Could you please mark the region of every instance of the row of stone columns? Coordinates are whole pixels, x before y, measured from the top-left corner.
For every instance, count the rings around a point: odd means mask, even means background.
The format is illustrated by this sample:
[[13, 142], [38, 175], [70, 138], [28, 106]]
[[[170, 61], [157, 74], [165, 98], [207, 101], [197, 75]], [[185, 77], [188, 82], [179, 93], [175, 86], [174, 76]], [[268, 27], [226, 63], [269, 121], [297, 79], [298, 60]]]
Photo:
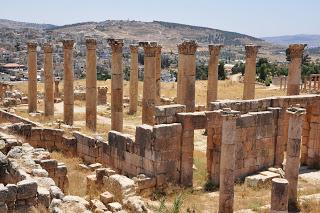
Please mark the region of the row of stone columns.
[[[287, 150], [285, 170], [285, 179], [275, 179], [272, 181], [271, 204], [271, 212], [288, 212], [288, 207], [291, 207], [292, 211], [296, 209], [298, 205], [297, 192], [298, 179], [300, 164], [300, 157], [302, 129], [304, 118], [306, 111], [305, 109], [297, 107], [292, 107], [287, 109], [286, 114], [287, 112], [289, 118]], [[221, 144], [220, 167], [220, 178], [219, 201], [219, 213], [233, 213], [234, 195], [234, 184], [235, 164], [236, 156], [235, 158], [236, 125], [237, 119], [240, 115], [240, 112], [228, 109], [224, 109], [221, 113], [222, 119], [222, 135]]]

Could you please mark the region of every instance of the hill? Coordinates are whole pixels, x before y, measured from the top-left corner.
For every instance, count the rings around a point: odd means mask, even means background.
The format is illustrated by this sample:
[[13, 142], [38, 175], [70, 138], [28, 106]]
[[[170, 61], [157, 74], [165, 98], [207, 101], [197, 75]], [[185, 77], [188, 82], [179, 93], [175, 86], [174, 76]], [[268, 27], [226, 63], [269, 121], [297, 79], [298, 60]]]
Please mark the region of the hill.
[[4, 19], [0, 19], [0, 28], [10, 28], [17, 29], [24, 28], [41, 29], [49, 29], [55, 27], [55, 25], [47, 24], [41, 24], [33, 23], [21, 22], [15, 21]]
[[320, 47], [320, 35], [309, 35], [302, 34], [298, 35], [291, 35], [281, 36], [271, 37], [267, 37], [261, 38], [269, 42], [276, 44], [282, 45], [286, 45], [286, 46], [293, 43], [304, 43], [308, 45], [308, 47]]

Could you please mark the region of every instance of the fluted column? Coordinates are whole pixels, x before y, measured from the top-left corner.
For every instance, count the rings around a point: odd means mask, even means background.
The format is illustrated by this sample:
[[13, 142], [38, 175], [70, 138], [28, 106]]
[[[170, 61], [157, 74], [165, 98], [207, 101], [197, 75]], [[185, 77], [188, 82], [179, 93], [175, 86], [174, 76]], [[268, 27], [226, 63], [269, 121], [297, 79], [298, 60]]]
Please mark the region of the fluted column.
[[143, 89], [142, 110], [142, 123], [145, 124], [153, 125], [154, 124], [154, 120], [156, 97], [156, 59], [157, 43], [155, 42], [142, 42], [138, 43], [144, 48], [144, 76]]
[[74, 115], [74, 92], [73, 83], [74, 79], [73, 60], [73, 52], [74, 40], [63, 40], [64, 52], [64, 122], [69, 125], [73, 125]]
[[298, 203], [297, 196], [297, 192], [298, 178], [300, 166], [301, 139], [303, 122], [304, 122], [304, 117], [306, 113], [306, 109], [296, 107], [292, 107], [287, 109], [287, 113], [289, 118], [288, 135], [287, 149], [286, 156], [285, 177], [289, 183], [289, 206], [296, 208]]
[[28, 111], [29, 113], [38, 111], [37, 110], [37, 51], [36, 53], [37, 44], [34, 42], [30, 42], [27, 44], [28, 48]]
[[131, 65], [130, 80], [129, 101], [130, 99], [129, 106], [129, 114], [134, 114], [137, 112], [138, 100], [138, 45], [130, 45], [131, 57], [131, 62], [130, 60]]
[[243, 100], [254, 99], [255, 97], [255, 91], [256, 71], [256, 60], [259, 47], [260, 46], [251, 45], [247, 45], [245, 46], [246, 54], [245, 72], [244, 81]]
[[96, 40], [91, 38], [86, 40], [87, 53], [86, 62], [86, 126], [90, 129], [96, 132], [97, 114], [97, 68], [96, 63], [97, 65], [96, 58]]
[[156, 77], [156, 105], [160, 105], [161, 103], [161, 52], [162, 46], [160, 45], [158, 45], [156, 51], [155, 63]]
[[233, 213], [234, 195], [235, 166], [236, 156], [235, 157], [236, 147], [236, 120], [240, 115], [240, 111], [231, 111], [230, 109], [226, 109], [221, 112], [222, 114], [222, 136], [221, 143], [220, 166], [220, 172], [219, 203], [219, 213]]
[[216, 101], [217, 100], [218, 90], [218, 73], [219, 57], [220, 51], [223, 46], [224, 45], [209, 45], [209, 52], [210, 56], [208, 70], [208, 76], [207, 95], [207, 107], [209, 106], [210, 102]]
[[186, 41], [179, 45], [178, 46], [179, 55], [178, 64], [178, 79], [177, 102], [180, 104], [186, 105], [186, 112], [193, 112], [195, 109], [195, 83], [196, 61], [196, 56], [195, 54], [198, 46], [195, 41]]
[[123, 40], [119, 39], [108, 39], [108, 42], [111, 47], [112, 51], [112, 68], [111, 75], [112, 73], [111, 80], [111, 129], [117, 131], [122, 132], [123, 128], [123, 79], [122, 60], [122, 56]]
[[44, 78], [45, 76], [44, 82], [45, 86], [44, 111], [45, 116], [53, 116], [54, 114], [54, 90], [53, 81], [54, 83], [53, 74], [53, 57], [52, 53], [53, 51], [52, 44], [48, 43], [45, 43], [43, 47], [44, 51]]
[[289, 51], [290, 63], [288, 69], [288, 74], [287, 91], [287, 95], [299, 95], [300, 93], [301, 70], [302, 60], [304, 49], [306, 45], [302, 44], [292, 44], [294, 45], [289, 45]]

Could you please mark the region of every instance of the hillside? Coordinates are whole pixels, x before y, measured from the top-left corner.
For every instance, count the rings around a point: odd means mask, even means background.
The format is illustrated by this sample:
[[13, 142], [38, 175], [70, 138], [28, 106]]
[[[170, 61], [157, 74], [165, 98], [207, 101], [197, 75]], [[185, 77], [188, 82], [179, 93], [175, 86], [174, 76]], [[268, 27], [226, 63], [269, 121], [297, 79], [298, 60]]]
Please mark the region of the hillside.
[[271, 37], [267, 37], [261, 38], [271, 43], [282, 45], [287, 45], [295, 43], [303, 43], [308, 45], [308, 47], [320, 47], [320, 35], [308, 35], [302, 34], [298, 35], [294, 35], [282, 36]]
[[49, 29], [55, 27], [55, 25], [47, 24], [41, 24], [33, 23], [21, 22], [15, 21], [4, 19], [0, 19], [0, 28], [10, 28], [17, 29], [24, 28], [41, 29]]

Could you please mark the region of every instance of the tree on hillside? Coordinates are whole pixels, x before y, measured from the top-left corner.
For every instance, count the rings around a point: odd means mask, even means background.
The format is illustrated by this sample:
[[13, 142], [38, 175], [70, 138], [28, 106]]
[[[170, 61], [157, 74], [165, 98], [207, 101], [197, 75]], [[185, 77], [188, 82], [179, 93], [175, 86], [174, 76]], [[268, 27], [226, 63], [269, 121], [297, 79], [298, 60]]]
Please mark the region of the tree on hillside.
[[232, 74], [242, 73], [240, 74], [244, 75], [245, 68], [245, 64], [243, 63], [236, 63], [234, 67], [233, 67], [231, 71], [232, 71]]
[[226, 78], [226, 73], [224, 69], [225, 63], [222, 61], [219, 62], [218, 71], [218, 79], [221, 80], [225, 80]]

